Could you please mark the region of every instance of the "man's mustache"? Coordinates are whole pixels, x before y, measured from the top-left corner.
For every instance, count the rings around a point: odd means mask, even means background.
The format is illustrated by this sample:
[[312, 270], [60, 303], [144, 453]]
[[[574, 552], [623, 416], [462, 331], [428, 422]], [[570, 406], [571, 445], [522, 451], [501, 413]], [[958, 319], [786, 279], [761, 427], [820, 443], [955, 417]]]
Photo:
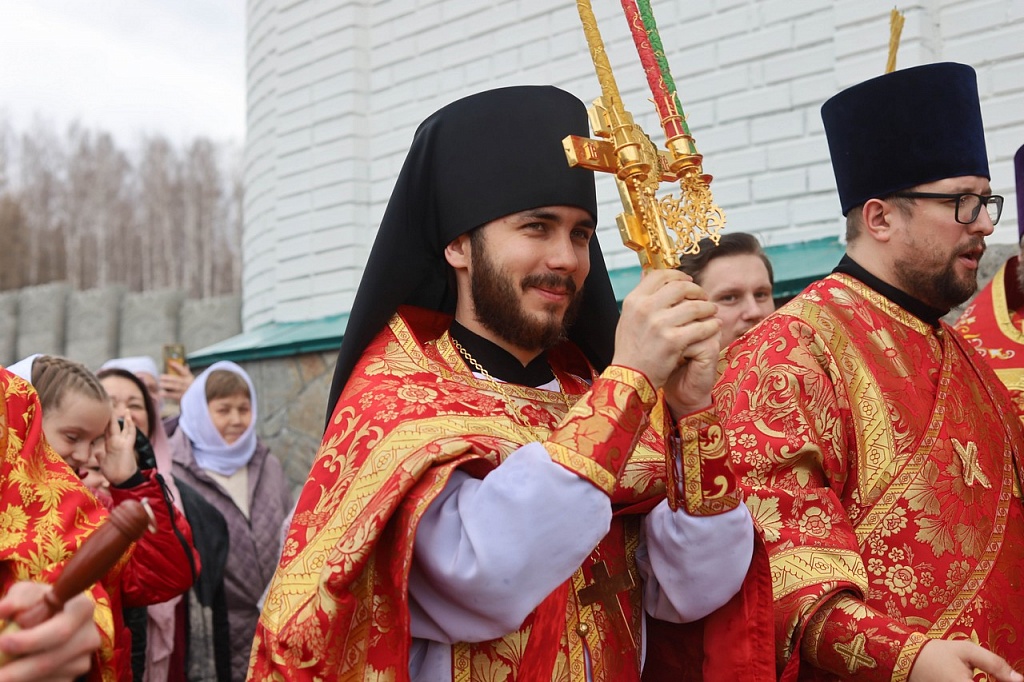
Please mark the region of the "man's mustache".
[[522, 288], [534, 287], [555, 290], [563, 290], [571, 295], [575, 295], [577, 288], [575, 282], [571, 277], [558, 275], [554, 273], [549, 273], [545, 274], [536, 274], [528, 275], [522, 279], [521, 284]]
[[974, 237], [967, 246], [959, 250], [956, 254], [958, 256], [969, 254], [977, 251], [979, 259], [983, 255], [987, 248], [984, 241], [984, 238], [978, 237]]

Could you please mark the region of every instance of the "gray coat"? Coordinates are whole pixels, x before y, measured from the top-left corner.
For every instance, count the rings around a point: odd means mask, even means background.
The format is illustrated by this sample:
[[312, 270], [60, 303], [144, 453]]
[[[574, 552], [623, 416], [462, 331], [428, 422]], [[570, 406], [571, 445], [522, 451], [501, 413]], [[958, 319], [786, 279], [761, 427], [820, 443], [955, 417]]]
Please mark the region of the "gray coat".
[[196, 490], [224, 516], [228, 528], [229, 550], [224, 575], [224, 581], [231, 646], [232, 682], [244, 682], [251, 648], [259, 616], [257, 604], [276, 569], [280, 554], [281, 527], [287, 514], [291, 511], [290, 490], [279, 460], [258, 440], [256, 450], [248, 465], [250, 518], [246, 519], [225, 489], [212, 479], [195, 461], [191, 443], [180, 428], [170, 438], [173, 454], [173, 473]]

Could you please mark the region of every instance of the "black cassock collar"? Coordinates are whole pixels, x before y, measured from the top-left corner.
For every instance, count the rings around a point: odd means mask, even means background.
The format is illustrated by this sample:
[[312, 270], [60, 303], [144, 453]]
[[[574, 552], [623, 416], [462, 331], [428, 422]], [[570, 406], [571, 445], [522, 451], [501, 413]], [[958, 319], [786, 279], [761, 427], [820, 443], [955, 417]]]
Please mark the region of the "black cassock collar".
[[940, 325], [940, 318], [949, 312], [948, 310], [941, 310], [928, 305], [897, 288], [885, 282], [871, 273], [847, 255], [844, 255], [832, 273], [846, 274], [857, 279], [875, 291], [891, 301], [937, 329]]
[[[466, 328], [457, 321], [453, 321], [449, 330], [452, 337], [459, 342], [474, 359], [494, 378], [509, 383], [532, 387], [539, 387], [551, 382], [555, 378], [549, 364], [546, 352], [533, 359], [528, 365], [523, 366], [520, 361], [507, 351], [491, 341], [482, 337]], [[475, 370], [471, 363], [467, 362], [471, 370]]]

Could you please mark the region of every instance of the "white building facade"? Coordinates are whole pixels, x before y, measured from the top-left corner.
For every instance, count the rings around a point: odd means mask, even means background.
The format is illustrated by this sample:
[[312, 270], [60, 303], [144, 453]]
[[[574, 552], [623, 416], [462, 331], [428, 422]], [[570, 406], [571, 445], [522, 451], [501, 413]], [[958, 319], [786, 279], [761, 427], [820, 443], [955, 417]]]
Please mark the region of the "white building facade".
[[[446, 103], [482, 89], [519, 84], [554, 84], [589, 102], [600, 93], [573, 0], [248, 0], [248, 113], [242, 322], [246, 333], [269, 326], [345, 319], [392, 187], [418, 122]], [[719, 205], [726, 211], [729, 229], [756, 233], [767, 246], [837, 243], [844, 228], [819, 112], [822, 103], [838, 90], [883, 72], [888, 52], [890, 0], [652, 0], [681, 100]], [[1006, 243], [1017, 241], [1012, 156], [1024, 140], [1024, 0], [921, 0], [899, 7], [906, 16], [897, 68], [939, 61], [961, 61], [977, 69], [995, 193], [1007, 195], [1006, 209], [992, 241]], [[663, 139], [620, 6], [615, 0], [592, 0], [626, 106], [657, 143]], [[636, 256], [620, 245], [613, 218], [620, 209], [614, 184], [605, 176], [599, 179], [601, 237], [611, 269], [636, 268]]]

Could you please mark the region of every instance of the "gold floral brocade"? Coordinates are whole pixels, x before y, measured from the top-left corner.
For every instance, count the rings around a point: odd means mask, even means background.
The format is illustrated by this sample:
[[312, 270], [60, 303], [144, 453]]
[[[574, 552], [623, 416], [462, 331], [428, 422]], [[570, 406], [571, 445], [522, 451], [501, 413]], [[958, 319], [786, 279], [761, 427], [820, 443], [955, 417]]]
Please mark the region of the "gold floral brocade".
[[[0, 412], [0, 561], [0, 594], [4, 594], [15, 581], [51, 581], [82, 542], [107, 517], [107, 512], [82, 484], [72, 470], [47, 444], [43, 435], [41, 407], [35, 389], [0, 366], [0, 386], [4, 399]], [[113, 682], [117, 676], [114, 648], [114, 624], [108, 594], [104, 585], [96, 584], [88, 591], [95, 604], [95, 620], [102, 642], [87, 679]]]
[[[849, 276], [833, 275], [813, 285], [733, 347], [722, 362], [723, 377], [716, 389], [716, 402], [728, 430], [733, 467], [739, 472], [751, 512], [765, 535], [772, 567], [778, 664], [800, 666], [800, 679], [905, 680], [924, 638], [972, 636], [1019, 667], [1024, 663], [1024, 589], [1013, 581], [1024, 558], [1024, 515], [1014, 489], [1014, 449], [1024, 443], [1019, 420], [995, 377], [948, 324], [935, 329]], [[824, 613], [821, 604], [840, 593], [849, 595]]]
[[1024, 416], [1024, 306], [1020, 301], [1020, 294], [1012, 289], [1019, 287], [1020, 265], [1019, 256], [1013, 256], [1001, 266], [992, 279], [978, 294], [956, 322], [955, 327], [973, 348], [986, 359], [1010, 393], [1018, 413]]
[[[410, 639], [408, 584], [414, 528], [456, 468], [480, 478], [526, 442], [541, 441], [555, 461], [607, 491], [616, 509], [647, 509], [665, 495], [664, 439], [645, 426], [656, 397], [647, 380], [629, 369], [612, 367], [597, 377], [577, 349], [568, 345], [549, 351], [549, 360], [563, 391], [559, 393], [479, 379], [466, 366], [447, 333], [448, 317], [404, 307], [367, 349], [342, 394], [297, 507], [257, 630], [249, 676], [253, 680], [406, 680]], [[587, 618], [604, 619], [599, 605], [588, 614], [575, 609], [571, 581], [566, 582], [535, 609], [519, 630], [495, 641], [453, 646], [453, 679], [492, 680], [535, 679], [582, 680], [584, 657], [577, 626]], [[595, 680], [619, 681], [639, 678], [637, 641], [623, 652], [618, 645], [605, 647], [607, 626], [587, 642]], [[632, 550], [638, 538], [639, 516], [617, 513], [610, 532], [594, 554], [616, 570], [633, 570]], [[639, 634], [639, 586], [621, 596]], [[590, 559], [581, 569], [589, 581]]]
[[[680, 418], [675, 426], [678, 436], [669, 434], [670, 456], [667, 466], [670, 471], [681, 470], [682, 493], [683, 505], [689, 515], [696, 516], [711, 516], [727, 512], [737, 507], [742, 503], [737, 480], [729, 468], [727, 440], [717, 414], [709, 409]], [[666, 403], [662, 402], [656, 407], [655, 413]], [[679, 459], [678, 464], [672, 460]]]

